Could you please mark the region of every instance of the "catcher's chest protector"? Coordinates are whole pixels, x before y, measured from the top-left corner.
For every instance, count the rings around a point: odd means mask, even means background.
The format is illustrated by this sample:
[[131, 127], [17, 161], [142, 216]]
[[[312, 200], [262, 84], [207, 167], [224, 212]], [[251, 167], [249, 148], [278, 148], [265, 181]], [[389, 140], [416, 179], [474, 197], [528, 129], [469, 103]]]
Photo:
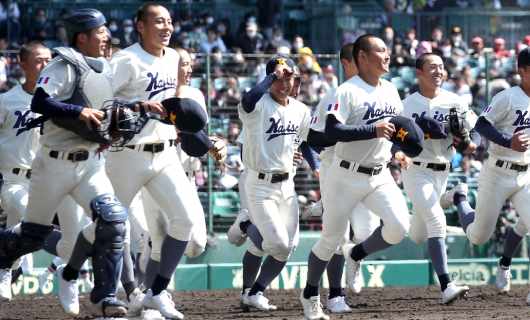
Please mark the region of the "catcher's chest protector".
[[72, 48], [60, 47], [54, 49], [63, 59], [73, 66], [76, 72], [76, 76], [77, 84], [71, 98], [63, 102], [85, 106], [89, 106], [96, 109], [100, 109], [103, 105], [104, 101], [113, 99], [112, 83], [110, 79], [104, 71], [104, 63], [100, 60], [84, 56]]

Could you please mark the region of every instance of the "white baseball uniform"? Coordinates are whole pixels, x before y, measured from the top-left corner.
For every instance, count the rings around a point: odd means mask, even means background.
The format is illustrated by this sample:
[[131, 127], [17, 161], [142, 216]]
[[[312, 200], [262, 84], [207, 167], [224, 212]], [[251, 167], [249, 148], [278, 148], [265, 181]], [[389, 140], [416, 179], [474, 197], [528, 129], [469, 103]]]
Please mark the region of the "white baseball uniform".
[[[349, 216], [360, 201], [376, 215], [383, 219], [382, 236], [385, 241], [391, 244], [399, 243], [405, 235], [409, 228], [409, 216], [407, 206], [401, 191], [394, 182], [387, 165], [391, 158], [391, 142], [383, 138], [372, 139], [347, 142], [338, 142], [335, 147], [335, 155], [326, 175], [324, 186], [323, 202], [326, 214], [323, 215], [323, 228], [321, 237], [312, 249], [313, 253], [321, 260], [328, 261], [336, 251], [341, 242], [348, 227], [347, 221]], [[402, 104], [397, 90], [390, 82], [381, 79], [378, 85], [374, 87], [366, 83], [359, 76], [355, 76], [341, 85], [337, 90], [335, 103], [328, 105], [327, 115], [334, 115], [339, 122], [348, 125], [365, 125], [388, 121], [389, 117], [401, 114], [402, 110]]]
[[[445, 190], [450, 169], [450, 164], [455, 151], [452, 145], [453, 138], [450, 133], [446, 139], [425, 139], [422, 152], [413, 159], [413, 164], [407, 169], [401, 171], [405, 190], [413, 205], [414, 211], [409, 234], [412, 240], [418, 243], [424, 242], [428, 238], [446, 238], [446, 218], [443, 210], [439, 202], [441, 196]], [[449, 117], [450, 108], [456, 108], [458, 114], [464, 117], [464, 126], [469, 130], [474, 127], [477, 117], [463, 102], [459, 96], [446, 90], [441, 89], [439, 94], [431, 100], [416, 92], [403, 100], [403, 115], [414, 119], [426, 116], [433, 118], [447, 126]]]
[[[194, 219], [191, 215], [196, 215], [202, 212], [200, 202], [192, 186], [186, 176], [176, 152], [172, 147], [175, 143], [176, 135], [175, 127], [151, 119], [139, 134], [120, 152], [109, 152], [107, 163], [107, 171], [117, 191], [117, 196], [126, 206], [130, 205], [132, 200], [142, 187], [147, 190], [167, 217], [168, 225], [167, 233], [171, 237], [181, 241], [186, 241], [190, 240]], [[163, 57], [155, 57], [147, 52], [137, 43], [116, 53], [111, 60], [115, 96], [129, 101], [134, 100], [143, 100], [160, 101], [175, 96], [179, 57], [175, 50], [165, 47]], [[155, 225], [155, 221], [151, 222], [152, 216], [147, 214], [146, 219], [152, 239], [154, 234], [164, 232], [158, 228], [152, 229]], [[152, 258], [158, 261], [160, 257]]]
[[239, 116], [243, 123], [244, 130], [243, 162], [245, 166], [246, 175], [244, 188], [248, 202], [248, 208], [251, 220], [263, 237], [262, 250], [278, 261], [286, 261], [293, 250], [297, 245], [299, 236], [299, 211], [293, 178], [294, 174], [293, 157], [300, 141], [305, 140], [309, 129], [310, 112], [307, 106], [293, 98], [289, 98], [288, 106], [282, 106], [273, 100], [269, 93], [265, 93], [257, 102], [253, 111], [248, 114], [240, 104], [238, 108]]
[[[359, 243], [365, 240], [380, 224], [380, 219], [372, 213], [360, 202], [351, 213], [349, 219], [353, 230], [355, 243]], [[330, 88], [327, 93], [317, 106], [311, 119], [311, 129], [320, 132], [324, 132], [325, 130], [327, 110], [330, 105], [334, 105], [336, 101], [335, 96], [336, 92], [336, 88]], [[328, 171], [333, 161], [335, 150], [335, 146], [330, 146], [320, 152], [320, 161], [319, 182], [321, 195], [327, 191], [323, 187], [328, 174]], [[349, 239], [349, 228], [345, 234], [344, 238], [345, 244]], [[342, 254], [342, 250], [338, 250], [336, 254]]]
[[[96, 152], [99, 145], [84, 139], [72, 132], [57, 126], [51, 120], [44, 123], [44, 133], [40, 140], [41, 146], [32, 165], [32, 172], [27, 210], [24, 221], [45, 225], [50, 225], [56, 210], [66, 196], [70, 195], [86, 212], [91, 212], [89, 202], [99, 195], [107, 193], [114, 193], [112, 185], [105, 172], [105, 161], [102, 155]], [[41, 87], [52, 97], [59, 101], [65, 101], [72, 97], [76, 88], [78, 76], [73, 66], [58, 56], [51, 61], [42, 71], [36, 87]], [[93, 72], [86, 76], [84, 83], [83, 91], [91, 107], [98, 109], [103, 106], [103, 101], [113, 99], [111, 75], [104, 71], [100, 73]], [[82, 231], [86, 239], [92, 244], [95, 239], [95, 224], [91, 221]], [[67, 220], [61, 221], [63, 231], [78, 228], [77, 219]], [[76, 157], [81, 154], [87, 154], [86, 159]], [[100, 61], [105, 64], [106, 60], [101, 57]], [[72, 227], [71, 223], [77, 224]]]
[[[530, 208], [528, 204], [530, 200], [530, 172], [527, 168], [530, 164], [530, 151], [518, 152], [490, 142], [489, 153], [490, 155], [480, 173], [476, 208], [474, 221], [469, 225], [466, 231], [469, 240], [474, 244], [481, 244], [487, 241], [494, 231], [497, 220], [506, 199], [511, 200], [524, 225], [530, 226]], [[527, 114], [530, 110], [530, 99], [518, 85], [501, 92], [494, 96], [490, 104], [481, 115], [487, 119], [499, 132], [510, 136], [521, 129], [528, 133], [530, 126], [530, 118]]]

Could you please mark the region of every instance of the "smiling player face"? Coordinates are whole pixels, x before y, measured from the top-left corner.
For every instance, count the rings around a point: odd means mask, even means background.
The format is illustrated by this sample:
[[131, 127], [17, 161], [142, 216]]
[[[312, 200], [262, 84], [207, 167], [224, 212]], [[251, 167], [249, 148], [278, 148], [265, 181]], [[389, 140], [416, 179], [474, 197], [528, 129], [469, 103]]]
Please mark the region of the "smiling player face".
[[141, 35], [142, 43], [147, 49], [152, 49], [159, 50], [169, 45], [170, 39], [173, 32], [173, 26], [170, 14], [166, 8], [162, 6], [151, 6], [147, 9], [147, 13], [144, 19], [138, 22], [137, 27], [138, 31]]

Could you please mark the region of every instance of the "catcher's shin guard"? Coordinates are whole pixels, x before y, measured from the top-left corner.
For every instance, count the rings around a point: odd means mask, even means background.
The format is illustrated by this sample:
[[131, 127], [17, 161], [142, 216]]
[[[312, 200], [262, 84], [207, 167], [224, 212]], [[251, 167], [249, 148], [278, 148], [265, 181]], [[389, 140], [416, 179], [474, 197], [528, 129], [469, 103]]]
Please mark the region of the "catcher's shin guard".
[[[42, 248], [44, 244], [44, 241], [48, 235], [53, 229], [53, 227], [34, 223], [23, 222], [18, 226], [0, 231], [0, 268], [10, 268], [15, 260], [24, 255], [38, 250]], [[15, 230], [19, 227], [19, 231]]]
[[107, 194], [96, 197], [91, 203], [91, 208], [94, 219], [96, 223], [95, 240], [93, 250], [92, 262], [94, 275], [94, 289], [92, 290], [90, 298], [93, 303], [97, 303], [105, 298], [111, 297], [115, 297], [123, 260], [123, 243], [125, 235], [126, 225], [125, 223], [128, 215], [127, 210], [113, 195]]

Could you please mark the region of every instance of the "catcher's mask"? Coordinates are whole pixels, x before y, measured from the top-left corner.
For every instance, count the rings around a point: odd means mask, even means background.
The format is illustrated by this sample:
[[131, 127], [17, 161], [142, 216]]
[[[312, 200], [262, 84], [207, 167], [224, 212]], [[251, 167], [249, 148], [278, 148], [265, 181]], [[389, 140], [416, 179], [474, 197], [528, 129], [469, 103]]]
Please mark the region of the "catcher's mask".
[[110, 145], [115, 148], [121, 148], [134, 138], [134, 135], [139, 133], [147, 121], [148, 120], [147, 116], [133, 111], [130, 106], [123, 101], [117, 100], [108, 100], [105, 101], [101, 110], [105, 113], [104, 119], [101, 123], [101, 127], [95, 129], [103, 133], [107, 133], [110, 137]]

